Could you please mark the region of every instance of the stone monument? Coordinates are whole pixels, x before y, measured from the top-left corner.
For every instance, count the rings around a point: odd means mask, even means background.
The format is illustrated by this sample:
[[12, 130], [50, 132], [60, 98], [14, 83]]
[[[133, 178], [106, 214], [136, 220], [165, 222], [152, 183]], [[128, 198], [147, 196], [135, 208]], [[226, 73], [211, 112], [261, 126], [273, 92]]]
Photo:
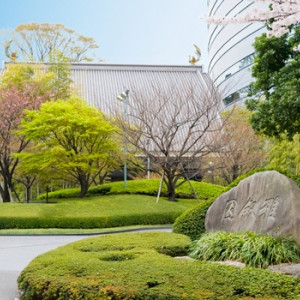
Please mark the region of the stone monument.
[[292, 235], [300, 245], [300, 189], [294, 181], [276, 171], [266, 171], [257, 173], [241, 181], [237, 186], [218, 197], [207, 211], [205, 222], [206, 231], [216, 231], [221, 230], [233, 232], [238, 231], [251, 231], [259, 233], [267, 233], [274, 236], [287, 236]]

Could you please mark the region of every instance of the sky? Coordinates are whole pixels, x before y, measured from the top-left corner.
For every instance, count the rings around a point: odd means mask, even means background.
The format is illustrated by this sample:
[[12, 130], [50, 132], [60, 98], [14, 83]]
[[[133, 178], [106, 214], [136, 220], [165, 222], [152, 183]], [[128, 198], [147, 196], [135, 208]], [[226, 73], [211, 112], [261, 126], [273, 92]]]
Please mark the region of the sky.
[[[98, 58], [104, 59], [103, 63], [116, 64], [147, 64], [170, 65], [188, 65], [188, 56], [194, 54], [195, 50], [193, 44], [198, 45], [203, 53], [199, 64], [207, 67], [207, 25], [200, 17], [206, 13], [206, 0], [16, 0], [12, 1], [6, 0], [0, 0], [0, 30], [12, 30], [20, 24], [34, 22], [41, 23], [62, 24], [82, 35], [94, 38], [99, 47], [95, 52]], [[5, 60], [4, 53], [0, 53], [0, 61]]]

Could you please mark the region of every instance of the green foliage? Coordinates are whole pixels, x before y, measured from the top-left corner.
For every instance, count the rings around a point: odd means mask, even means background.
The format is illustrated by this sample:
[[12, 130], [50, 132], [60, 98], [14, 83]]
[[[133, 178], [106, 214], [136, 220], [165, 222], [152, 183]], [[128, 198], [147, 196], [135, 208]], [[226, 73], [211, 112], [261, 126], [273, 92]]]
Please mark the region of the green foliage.
[[47, 71], [52, 72], [56, 75], [55, 76], [52, 81], [53, 88], [52, 95], [52, 99], [68, 99], [71, 95], [71, 85], [73, 81], [71, 78], [71, 72], [69, 62], [69, 58], [63, 55], [63, 53], [56, 49], [50, 53], [50, 65]]
[[219, 261], [230, 260], [234, 260], [243, 262], [249, 266], [262, 268], [266, 268], [270, 265], [285, 263], [300, 262], [300, 248], [294, 240], [286, 238], [275, 238], [269, 235], [261, 235], [251, 232], [237, 232], [233, 233], [220, 231], [203, 234], [199, 240], [193, 242], [191, 250], [190, 256], [196, 259], [203, 260]]
[[173, 227], [173, 233], [179, 233], [184, 234], [188, 236], [193, 240], [199, 238], [205, 231], [205, 219], [206, 213], [210, 206], [214, 201], [216, 197], [214, 197], [208, 200], [207, 200], [193, 208], [186, 211], [175, 220]]
[[53, 168], [62, 175], [71, 176], [74, 180], [80, 184], [80, 193], [81, 197], [85, 197], [88, 188], [96, 177], [110, 166], [117, 166], [118, 157], [122, 156], [118, 142], [115, 138], [116, 128], [106, 121], [102, 113], [95, 108], [90, 108], [83, 100], [73, 97], [65, 101], [59, 100], [44, 103], [39, 110], [33, 111], [28, 111], [21, 124], [21, 128], [17, 134], [23, 135], [29, 140], [35, 141], [37, 151], [19, 155], [21, 159], [29, 161], [28, 165], [32, 164], [32, 170], [38, 173], [46, 169], [50, 172]]
[[8, 58], [12, 60], [35, 62], [49, 62], [50, 56], [54, 50], [60, 51], [71, 62], [79, 62], [83, 61], [90, 62], [95, 58], [95, 53], [90, 57], [89, 52], [98, 47], [93, 38], [83, 36], [61, 24], [37, 23], [27, 23], [18, 25], [9, 35], [9, 40], [5, 40], [5, 53]]
[[252, 94], [262, 96], [258, 99], [253, 99], [247, 102], [247, 108], [254, 112], [251, 118], [251, 124], [255, 130], [268, 136], [280, 137], [280, 135], [286, 133], [289, 140], [296, 134], [300, 132], [300, 119], [299, 115], [300, 99], [300, 52], [292, 50], [300, 41], [300, 28], [295, 26], [293, 35], [290, 37], [286, 34], [279, 38], [275, 37], [269, 38], [264, 34], [260, 37], [256, 38], [254, 45], [257, 55], [254, 60], [254, 65], [252, 69], [252, 74], [256, 81], [252, 83]]
[[46, 300], [81, 299], [93, 300], [102, 299], [158, 299], [162, 300], [197, 299], [238, 299], [242, 298], [287, 299], [295, 299], [300, 296], [300, 279], [273, 273], [265, 270], [252, 268], [240, 269], [207, 262], [191, 261], [173, 258], [172, 256], [185, 254], [190, 241], [187, 237], [181, 235], [166, 233], [147, 233], [143, 234], [120, 234], [91, 238], [70, 244], [35, 258], [22, 272], [18, 279], [19, 288], [24, 291], [23, 300], [40, 299]]
[[196, 200], [191, 200], [183, 199], [171, 204], [165, 199], [161, 199], [158, 204], [155, 197], [140, 195], [110, 195], [108, 196], [91, 196], [87, 200], [75, 199], [61, 200], [57, 203], [41, 203], [31, 204], [9, 203], [10, 205], [0, 204], [0, 229], [4, 229], [17, 228], [21, 229], [32, 228], [82, 228], [86, 229], [93, 228], [105, 228], [138, 225], [172, 224], [177, 217], [184, 211], [192, 207], [196, 204]]
[[[160, 180], [152, 179], [154, 180], [132, 180], [127, 182], [127, 186], [128, 187], [124, 188], [124, 182], [117, 182], [105, 184], [89, 188], [88, 195], [94, 195], [98, 194], [102, 195], [109, 194], [135, 194], [156, 196], [158, 192]], [[213, 196], [218, 195], [224, 188], [220, 186], [208, 183], [202, 182], [191, 181], [192, 184], [197, 194], [200, 199], [207, 199]], [[80, 189], [67, 189], [63, 190], [60, 190], [49, 193], [49, 199], [68, 198], [79, 197], [80, 193]], [[195, 197], [191, 188], [188, 182], [186, 182], [177, 188], [176, 198], [185, 198], [190, 199]], [[162, 189], [162, 196], [165, 197], [167, 196], [167, 188], [164, 182]], [[46, 198], [46, 194], [42, 194], [37, 198], [41, 200]]]
[[269, 148], [268, 159], [269, 160], [268, 165], [269, 168], [276, 168], [274, 169], [280, 168], [286, 172], [295, 175], [300, 175], [300, 134], [296, 134], [293, 138], [293, 140], [289, 140], [283, 136], [280, 140], [276, 139], [271, 140], [269, 144]]
[[[187, 235], [193, 240], [199, 238], [205, 231], [205, 221], [206, 213], [208, 209], [217, 197], [218, 196], [212, 197], [206, 201], [205, 201], [198, 205], [186, 211], [180, 216], [175, 220], [173, 227], [173, 232]], [[272, 169], [265, 168], [261, 168], [249, 172], [246, 174], [240, 176], [229, 185], [220, 192], [224, 193], [228, 191], [239, 184], [240, 181], [258, 172], [266, 171]], [[300, 187], [300, 176], [294, 176], [287, 173], [281, 170], [276, 170], [279, 172], [294, 180], [296, 184]]]

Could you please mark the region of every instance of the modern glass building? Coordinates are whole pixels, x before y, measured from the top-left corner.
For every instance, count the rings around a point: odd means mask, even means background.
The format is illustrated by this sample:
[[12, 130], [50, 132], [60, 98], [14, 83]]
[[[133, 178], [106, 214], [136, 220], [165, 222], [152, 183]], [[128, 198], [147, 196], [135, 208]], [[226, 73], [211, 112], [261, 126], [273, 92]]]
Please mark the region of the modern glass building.
[[[252, 45], [256, 36], [260, 36], [265, 30], [265, 26], [261, 23], [245, 23], [243, 24], [231, 24], [224, 26], [220, 26], [213, 24], [209, 25], [208, 51], [209, 55], [209, 61], [208, 72], [224, 94], [223, 102], [225, 110], [233, 104], [243, 105], [243, 104], [249, 90], [249, 85], [252, 80], [250, 69], [253, 63], [253, 59], [256, 54]], [[208, 0], [208, 10], [209, 16], [221, 16], [234, 17], [245, 13], [253, 7], [255, 1], [243, 0]]]

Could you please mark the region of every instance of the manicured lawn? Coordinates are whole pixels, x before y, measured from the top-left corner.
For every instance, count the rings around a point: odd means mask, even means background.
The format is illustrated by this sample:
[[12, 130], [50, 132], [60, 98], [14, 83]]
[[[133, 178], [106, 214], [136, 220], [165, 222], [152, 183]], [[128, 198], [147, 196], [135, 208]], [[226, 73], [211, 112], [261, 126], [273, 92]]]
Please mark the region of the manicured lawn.
[[300, 299], [300, 278], [276, 274], [269, 271], [250, 267], [243, 269], [206, 262], [174, 258], [174, 256], [185, 254], [190, 243], [189, 237], [172, 233], [144, 233], [142, 234], [118, 234], [87, 239], [76, 242], [39, 256], [30, 263], [22, 272], [18, 280], [20, 289], [24, 291], [24, 299], [41, 299], [45, 300], [60, 299], [88, 299], [92, 300], [103, 299], [173, 299], [254, 299]]
[[28, 204], [12, 203], [0, 203], [0, 229], [17, 228], [102, 228], [134, 225], [171, 224], [183, 211], [196, 205], [196, 200], [183, 199], [176, 202], [170, 202], [162, 198], [156, 204], [156, 198], [152, 196], [138, 195], [107, 195], [103, 196], [92, 196], [85, 199], [80, 199], [54, 200], [58, 203], [41, 204], [43, 203]]

